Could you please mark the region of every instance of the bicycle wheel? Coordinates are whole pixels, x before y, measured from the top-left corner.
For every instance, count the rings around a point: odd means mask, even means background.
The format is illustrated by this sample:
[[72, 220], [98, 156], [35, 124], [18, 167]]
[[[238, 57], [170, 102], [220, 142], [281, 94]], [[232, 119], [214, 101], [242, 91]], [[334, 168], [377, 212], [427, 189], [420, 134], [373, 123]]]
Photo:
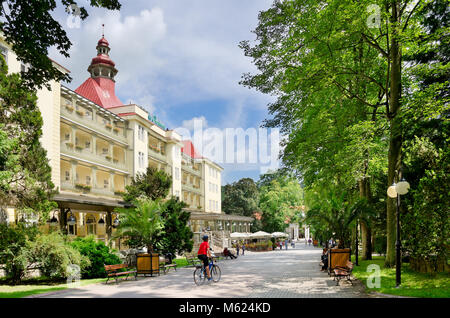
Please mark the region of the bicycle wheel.
[[204, 284], [206, 275], [204, 273], [202, 269], [203, 268], [196, 268], [196, 269], [193, 274], [195, 284], [199, 286], [200, 285]]
[[211, 270], [211, 276], [213, 281], [216, 282], [220, 281], [221, 275], [221, 270], [219, 266], [214, 264]]

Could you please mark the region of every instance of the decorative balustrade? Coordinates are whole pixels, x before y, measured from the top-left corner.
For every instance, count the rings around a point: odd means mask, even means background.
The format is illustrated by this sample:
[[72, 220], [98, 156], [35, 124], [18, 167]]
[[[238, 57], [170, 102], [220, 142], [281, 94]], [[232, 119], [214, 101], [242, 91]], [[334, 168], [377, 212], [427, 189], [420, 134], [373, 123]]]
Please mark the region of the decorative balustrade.
[[91, 129], [96, 132], [101, 133], [111, 138], [127, 144], [127, 140], [123, 129], [114, 125], [110, 123], [102, 123], [94, 120], [92, 116], [86, 116], [86, 111], [80, 110], [76, 110], [70, 103], [61, 107], [61, 116], [65, 117], [70, 120]]
[[91, 148], [85, 148], [79, 145], [73, 145], [71, 142], [67, 141], [61, 144], [61, 153], [65, 154], [89, 161], [97, 163], [103, 165], [121, 170], [128, 170], [125, 162], [118, 160], [113, 158], [109, 152], [105, 153], [104, 152], [98, 153], [92, 152]]

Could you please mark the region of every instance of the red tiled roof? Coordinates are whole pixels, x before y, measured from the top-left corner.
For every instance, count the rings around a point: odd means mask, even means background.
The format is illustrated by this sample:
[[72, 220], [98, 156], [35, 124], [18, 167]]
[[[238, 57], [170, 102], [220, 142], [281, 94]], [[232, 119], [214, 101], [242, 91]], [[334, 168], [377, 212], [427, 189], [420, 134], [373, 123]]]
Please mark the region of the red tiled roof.
[[98, 77], [94, 79], [90, 77], [74, 91], [84, 97], [101, 106], [105, 108], [109, 108], [115, 106], [122, 106], [123, 104], [118, 98], [115, 94], [115, 83], [111, 79]]
[[202, 156], [196, 152], [195, 148], [192, 142], [188, 140], [184, 140], [182, 141], [184, 145], [181, 150], [182, 152], [183, 153], [189, 156], [194, 159], [200, 159], [204, 157]]

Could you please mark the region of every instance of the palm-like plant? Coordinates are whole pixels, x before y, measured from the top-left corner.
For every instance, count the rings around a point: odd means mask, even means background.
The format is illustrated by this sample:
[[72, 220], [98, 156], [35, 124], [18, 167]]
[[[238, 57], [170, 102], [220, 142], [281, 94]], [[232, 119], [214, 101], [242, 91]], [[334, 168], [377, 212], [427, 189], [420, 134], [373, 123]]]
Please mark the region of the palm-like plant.
[[155, 247], [158, 247], [158, 242], [155, 241], [155, 238], [163, 234], [164, 220], [161, 216], [164, 206], [159, 200], [153, 200], [146, 198], [135, 200], [133, 208], [118, 208], [117, 210], [120, 214], [120, 223], [113, 238], [128, 238], [128, 245], [139, 248], [146, 247], [149, 253], [152, 253]]
[[351, 230], [358, 220], [368, 220], [374, 212], [372, 208], [364, 198], [354, 198], [349, 197], [348, 193], [344, 191], [340, 191], [335, 188], [333, 189], [327, 189], [315, 194], [311, 206], [306, 215], [305, 221], [329, 236], [334, 233], [339, 242], [340, 247], [350, 246], [351, 238]]

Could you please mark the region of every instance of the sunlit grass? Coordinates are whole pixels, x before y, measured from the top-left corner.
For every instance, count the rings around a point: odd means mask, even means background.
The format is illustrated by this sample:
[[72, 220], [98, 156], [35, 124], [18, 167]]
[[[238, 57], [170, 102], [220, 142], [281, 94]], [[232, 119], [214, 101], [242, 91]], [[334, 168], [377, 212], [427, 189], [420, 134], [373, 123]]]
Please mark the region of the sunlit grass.
[[[36, 280], [30, 281], [24, 281], [22, 284], [13, 286], [11, 285], [0, 285], [0, 298], [19, 298], [26, 297], [32, 295], [40, 294], [50, 292], [67, 289], [68, 287], [67, 282], [57, 282], [53, 283]], [[106, 281], [106, 278], [98, 278], [94, 279], [86, 279], [80, 281], [80, 286], [84, 286], [87, 285]]]
[[[401, 286], [396, 289], [396, 273], [395, 268], [384, 268], [384, 256], [374, 256], [372, 260], [367, 260], [363, 261], [359, 259], [359, 266], [354, 266], [353, 275], [366, 285], [368, 292], [376, 292], [401, 296], [429, 298], [450, 298], [450, 275], [447, 273], [438, 273], [434, 275], [425, 274], [416, 272], [410, 269], [409, 264], [402, 264]], [[368, 286], [368, 282], [376, 282], [372, 279], [367, 279], [374, 276], [374, 271], [367, 271], [370, 264], [378, 265], [380, 269], [380, 288], [375, 287], [371, 288]], [[351, 260], [354, 262], [354, 255]]]

